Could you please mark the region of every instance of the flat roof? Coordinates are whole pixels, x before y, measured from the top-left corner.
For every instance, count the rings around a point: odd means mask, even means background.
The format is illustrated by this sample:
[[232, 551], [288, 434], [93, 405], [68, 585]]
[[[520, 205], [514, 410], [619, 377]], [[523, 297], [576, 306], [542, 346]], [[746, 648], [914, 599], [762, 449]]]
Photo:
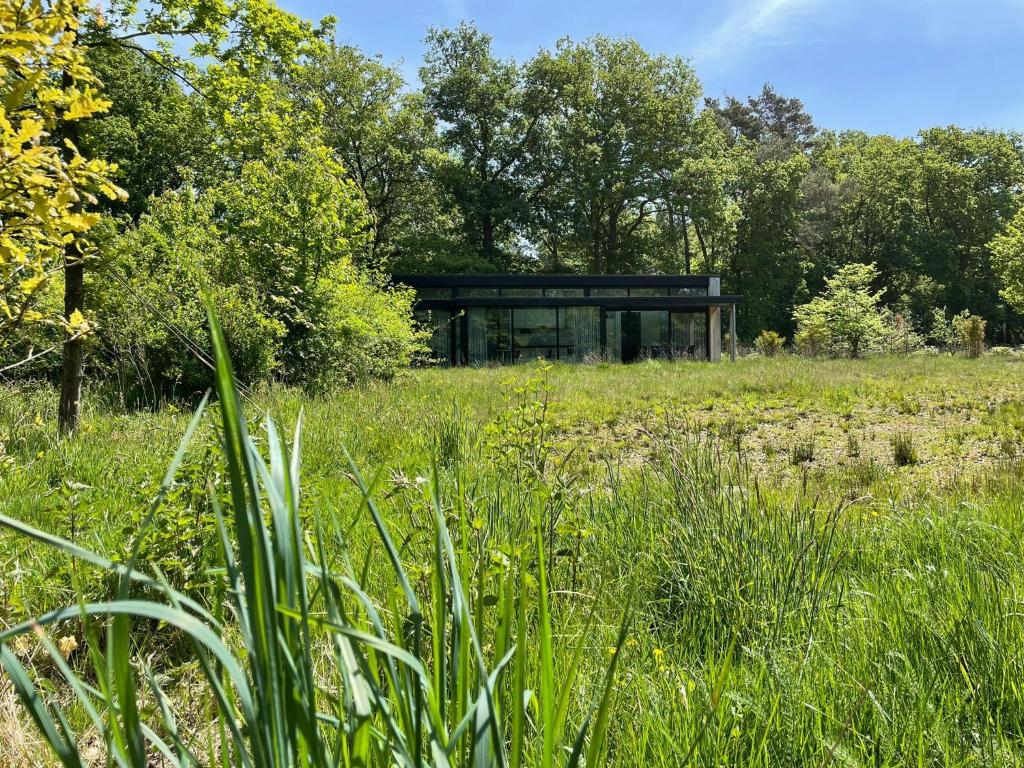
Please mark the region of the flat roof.
[[718, 274], [684, 275], [652, 275], [648, 274], [610, 275], [580, 274], [444, 274], [422, 274], [407, 273], [392, 275], [392, 282], [405, 284], [414, 287], [611, 287], [707, 286], [712, 278], [719, 278]]
[[707, 296], [642, 296], [632, 297], [622, 296], [562, 297], [485, 297], [423, 298], [416, 301], [416, 309], [459, 309], [469, 307], [507, 307], [514, 308], [580, 306], [600, 306], [610, 310], [656, 310], [719, 307], [742, 304], [742, 297], [737, 295], [711, 295]]

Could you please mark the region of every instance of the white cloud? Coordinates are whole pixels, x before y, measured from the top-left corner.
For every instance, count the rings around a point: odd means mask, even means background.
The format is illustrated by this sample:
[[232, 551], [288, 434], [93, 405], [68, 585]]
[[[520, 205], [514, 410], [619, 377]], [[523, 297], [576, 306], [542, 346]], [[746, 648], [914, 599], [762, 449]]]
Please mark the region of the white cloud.
[[700, 64], [739, 56], [754, 47], [795, 43], [798, 35], [814, 12], [827, 4], [829, 0], [742, 0], [731, 11], [717, 28], [710, 32], [696, 50], [693, 58]]

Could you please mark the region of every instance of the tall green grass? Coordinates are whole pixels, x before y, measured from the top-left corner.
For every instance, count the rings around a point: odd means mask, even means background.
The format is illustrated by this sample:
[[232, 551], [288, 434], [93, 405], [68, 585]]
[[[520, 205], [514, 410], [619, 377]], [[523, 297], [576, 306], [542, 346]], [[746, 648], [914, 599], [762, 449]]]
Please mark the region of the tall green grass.
[[[239, 506], [208, 410], [165, 492], [156, 484], [189, 419], [171, 411], [126, 415], [97, 406], [77, 440], [51, 444], [32, 415], [48, 392], [0, 391], [0, 429], [7, 443], [10, 471], [0, 473], [0, 511], [108, 557], [113, 563], [0, 531], [0, 619], [5, 625], [70, 602], [69, 619], [45, 628], [57, 642], [73, 634], [82, 646], [62, 662], [82, 681], [102, 730], [68, 684], [45, 640], [10, 637], [9, 647], [61, 737], [61, 712], [80, 748], [99, 764], [126, 739], [106, 732], [122, 701], [111, 665], [108, 613], [82, 623], [78, 602], [115, 602], [135, 549], [131, 597], [192, 615], [221, 641], [245, 676], [260, 722], [271, 723], [275, 697], [285, 695], [278, 733], [291, 733], [309, 688], [287, 688], [252, 632], [275, 638], [278, 657], [300, 682], [311, 668], [321, 735], [336, 762], [353, 761], [361, 744], [373, 765], [414, 762], [418, 721], [421, 761], [435, 764], [434, 739], [449, 746], [448, 763], [471, 763], [491, 732], [491, 760], [519, 766], [589, 761], [615, 766], [955, 766], [1024, 766], [1024, 474], [999, 445], [1022, 434], [1017, 363], [942, 359], [857, 361], [747, 360], [731, 366], [661, 364], [411, 372], [396, 384], [346, 390], [318, 400], [280, 389], [260, 395], [284, 421], [303, 423], [300, 438], [280, 439], [265, 425], [239, 439], [245, 506]], [[226, 719], [187, 633], [156, 621], [132, 618], [129, 639], [140, 722], [173, 751], [182, 741], [202, 764], [238, 760], [254, 737], [224, 663], [209, 655], [235, 719]], [[270, 563], [260, 616], [273, 605], [269, 626], [249, 619], [255, 599], [240, 563], [238, 515], [251, 530], [257, 561]], [[919, 463], [898, 467], [889, 438], [903, 429], [916, 435]], [[279, 540], [292, 549], [301, 530], [307, 597], [301, 597]], [[792, 466], [791, 444], [810, 433], [816, 436], [814, 461]], [[0, 742], [0, 764], [31, 764], [36, 754]], [[302, 445], [302, 496], [293, 503], [290, 488], [296, 445]], [[10, 675], [0, 679], [0, 736], [11, 696]], [[340, 643], [363, 673], [349, 685]], [[367, 691], [365, 719], [344, 692]], [[631, 608], [631, 632], [619, 643], [624, 604]], [[155, 763], [161, 751], [143, 729], [143, 746]], [[391, 563], [397, 557], [418, 612]], [[163, 500], [151, 516], [144, 504], [154, 494]]]
[[[86, 764], [73, 716], [52, 692], [53, 679], [61, 681], [87, 725], [102, 740], [105, 764], [141, 768], [159, 759], [162, 765], [262, 768], [395, 765], [408, 766], [597, 766], [605, 760], [615, 672], [629, 619], [624, 616], [608, 666], [580, 724], [570, 728], [569, 717], [591, 634], [581, 631], [567, 664], [556, 664], [556, 636], [542, 531], [536, 526], [499, 575], [478, 573], [476, 589], [468, 589], [461, 574], [471, 572], [468, 534], [451, 537], [437, 482], [424, 485], [424, 503], [431, 512], [433, 556], [423, 580], [411, 574], [374, 498], [375, 479], [366, 480], [353, 462], [348, 468], [379, 539], [379, 554], [390, 564], [392, 583], [381, 603], [367, 592], [367, 568], [354, 569], [343, 550], [328, 542], [315, 509], [304, 509], [301, 500], [301, 415], [289, 446], [268, 416], [261, 445], [249, 433], [222, 334], [210, 316], [217, 361], [216, 383], [228, 495], [224, 502], [210, 485], [220, 551], [215, 598], [208, 605], [173, 587], [158, 568], [148, 572], [139, 567], [140, 547], [166, 496], [205, 408], [197, 410], [126, 561], [120, 563], [4, 515], [0, 524], [85, 565], [114, 575], [117, 585], [112, 600], [74, 603], [0, 631], [0, 663], [42, 736], [62, 765], [77, 768]], [[203, 682], [199, 700], [181, 701], [169, 697], [151, 660], [134, 654], [138, 635], [152, 630], [184, 637]], [[74, 669], [48, 635], [50, 629], [78, 622], [85, 633], [89, 663]], [[54, 667], [45, 681], [31, 675], [10, 644], [24, 634], [37, 637]], [[458, 441], [442, 434], [442, 456], [455, 461]], [[483, 621], [484, 601], [499, 618], [495, 624]]]

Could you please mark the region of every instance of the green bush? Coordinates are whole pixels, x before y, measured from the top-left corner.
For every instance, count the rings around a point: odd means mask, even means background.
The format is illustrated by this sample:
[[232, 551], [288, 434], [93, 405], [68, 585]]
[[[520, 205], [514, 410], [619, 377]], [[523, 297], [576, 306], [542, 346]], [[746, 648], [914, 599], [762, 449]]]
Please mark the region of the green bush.
[[754, 342], [755, 350], [760, 354], [767, 357], [773, 357], [781, 353], [784, 347], [786, 340], [783, 336], [774, 331], [766, 330], [760, 333], [756, 338]]
[[365, 203], [337, 163], [316, 153], [308, 157], [247, 164], [239, 178], [202, 192], [187, 187], [155, 198], [143, 219], [119, 233], [109, 232], [104, 248], [109, 256], [100, 287], [98, 348], [102, 365], [131, 399], [154, 399], [171, 394], [193, 395], [206, 387], [209, 353], [201, 295], [208, 294], [217, 308], [241, 381], [250, 384], [275, 378], [312, 389], [392, 376], [420, 347], [419, 335], [413, 330], [411, 293], [390, 288], [363, 263], [366, 219]]
[[102, 372], [116, 381], [123, 398], [131, 402], [155, 400], [165, 396], [191, 396], [207, 389], [211, 370], [199, 359], [212, 360], [212, 348], [208, 341], [202, 295], [207, 293], [218, 309], [227, 342], [237, 363], [239, 380], [247, 384], [268, 380], [275, 371], [284, 329], [280, 322], [266, 315], [253, 284], [236, 273], [227, 273], [221, 268], [226, 250], [213, 224], [213, 199], [184, 188], [153, 199], [150, 212], [122, 233], [110, 233], [103, 246], [108, 258], [99, 277], [94, 360]]
[[885, 290], [873, 291], [871, 287], [880, 275], [875, 264], [854, 264], [845, 265], [826, 281], [826, 288], [822, 294], [795, 309], [794, 316], [798, 329], [796, 338], [798, 345], [812, 354], [819, 354], [823, 351], [838, 355], [847, 355], [854, 358], [861, 356], [876, 346], [884, 335], [884, 323], [879, 304]]
[[414, 353], [423, 349], [423, 334], [414, 328], [412, 308], [415, 297], [414, 292], [387, 286], [382, 279], [362, 274], [351, 266], [337, 265], [317, 285], [304, 313], [306, 325], [294, 327], [282, 354], [286, 380], [313, 389], [324, 389], [336, 384], [352, 384], [371, 379], [391, 379], [399, 368], [409, 364]]

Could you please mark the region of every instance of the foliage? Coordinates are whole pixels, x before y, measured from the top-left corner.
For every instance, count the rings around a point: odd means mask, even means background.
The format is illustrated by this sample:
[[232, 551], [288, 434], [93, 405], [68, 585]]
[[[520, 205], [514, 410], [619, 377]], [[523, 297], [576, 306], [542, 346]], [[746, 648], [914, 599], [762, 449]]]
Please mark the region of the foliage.
[[872, 291], [871, 284], [879, 277], [876, 265], [850, 264], [838, 270], [827, 282], [823, 293], [795, 310], [794, 319], [798, 326], [798, 343], [806, 347], [811, 339], [837, 354], [845, 353], [853, 357], [861, 356], [880, 340], [884, 333], [883, 319], [878, 306], [884, 290]]
[[66, 244], [96, 225], [99, 215], [81, 210], [82, 202], [95, 203], [97, 194], [113, 199], [125, 194], [109, 181], [114, 169], [102, 160], [85, 158], [74, 144], [55, 141], [63, 125], [86, 119], [107, 109], [111, 103], [98, 95], [96, 80], [77, 41], [81, 3], [5, 0], [0, 7], [0, 128], [3, 134], [0, 186], [5, 190], [0, 202], [0, 342], [1, 362], [12, 362], [9, 356], [23, 351], [30, 355], [37, 350], [15, 350], [18, 329], [24, 325], [41, 322], [64, 323], [67, 335], [78, 335], [88, 331], [88, 324], [81, 312], [63, 319], [41, 313], [35, 304], [64, 260]]
[[1018, 310], [1024, 311], [1024, 208], [1023, 206], [1007, 224], [1005, 230], [995, 236], [989, 245], [993, 256], [993, 267], [1004, 285], [999, 294]]
[[194, 397], [207, 388], [209, 369], [201, 360], [212, 361], [212, 349], [207, 341], [202, 295], [206, 294], [216, 307], [241, 380], [249, 385], [270, 379], [277, 369], [285, 327], [270, 314], [251, 275], [226, 269], [228, 251], [216, 225], [216, 200], [213, 194], [198, 194], [188, 187], [156, 197], [138, 223], [120, 232], [110, 232], [104, 246], [109, 258], [102, 277], [116, 288], [99, 292], [97, 303], [97, 365], [117, 382], [122, 400], [130, 404], [144, 402], [152, 404], [167, 396]]
[[987, 324], [984, 319], [965, 311], [953, 318], [952, 323], [955, 332], [959, 338], [968, 357], [975, 358], [980, 357], [984, 350], [985, 333]]
[[391, 376], [398, 367], [407, 363], [420, 342], [412, 329], [410, 294], [390, 289], [357, 262], [362, 261], [366, 208], [340, 164], [321, 154], [294, 160], [246, 164], [240, 178], [201, 192], [188, 187], [161, 195], [137, 224], [112, 237], [107, 247], [114, 260], [108, 273], [118, 290], [102, 294], [101, 354], [126, 388], [151, 388], [153, 397], [173, 393], [190, 396], [201, 390], [207, 375], [197, 357], [209, 357], [210, 351], [202, 341], [204, 318], [200, 295], [207, 291], [218, 308], [243, 381], [251, 384], [275, 377], [313, 387]]
[[907, 355], [919, 350], [924, 346], [924, 338], [916, 329], [911, 321], [906, 315], [885, 307], [882, 312], [883, 331], [879, 346], [883, 352], [896, 355]]
[[758, 353], [767, 357], [773, 357], [781, 353], [787, 339], [774, 331], [767, 330], [761, 332], [754, 341], [754, 348]]
[[211, 152], [212, 130], [204, 98], [196, 92], [187, 93], [172, 72], [135, 49], [104, 45], [89, 47], [86, 59], [103, 85], [104, 96], [111, 102], [105, 114], [94, 116], [82, 125], [81, 144], [90, 155], [105, 159], [117, 165], [116, 180], [128, 193], [128, 199], [108, 206], [112, 213], [128, 213], [135, 220], [150, 207], [149, 198], [178, 187], [189, 177], [192, 184], [201, 179], [210, 184], [219, 165]]
[[945, 308], [935, 308], [933, 312], [931, 338], [952, 355], [963, 350], [971, 358], [979, 357], [984, 351], [985, 332], [987, 324], [983, 318], [971, 314], [967, 309], [947, 319]]
[[365, 198], [371, 218], [372, 235], [368, 245], [375, 262], [392, 264], [403, 259], [434, 262], [451, 258], [451, 252], [459, 250], [458, 233], [460, 218], [436, 183], [435, 172], [442, 159], [433, 115], [426, 110], [422, 94], [409, 92], [401, 72], [351, 46], [330, 46], [312, 56], [291, 84], [299, 107], [314, 116], [320, 140], [333, 151]]

